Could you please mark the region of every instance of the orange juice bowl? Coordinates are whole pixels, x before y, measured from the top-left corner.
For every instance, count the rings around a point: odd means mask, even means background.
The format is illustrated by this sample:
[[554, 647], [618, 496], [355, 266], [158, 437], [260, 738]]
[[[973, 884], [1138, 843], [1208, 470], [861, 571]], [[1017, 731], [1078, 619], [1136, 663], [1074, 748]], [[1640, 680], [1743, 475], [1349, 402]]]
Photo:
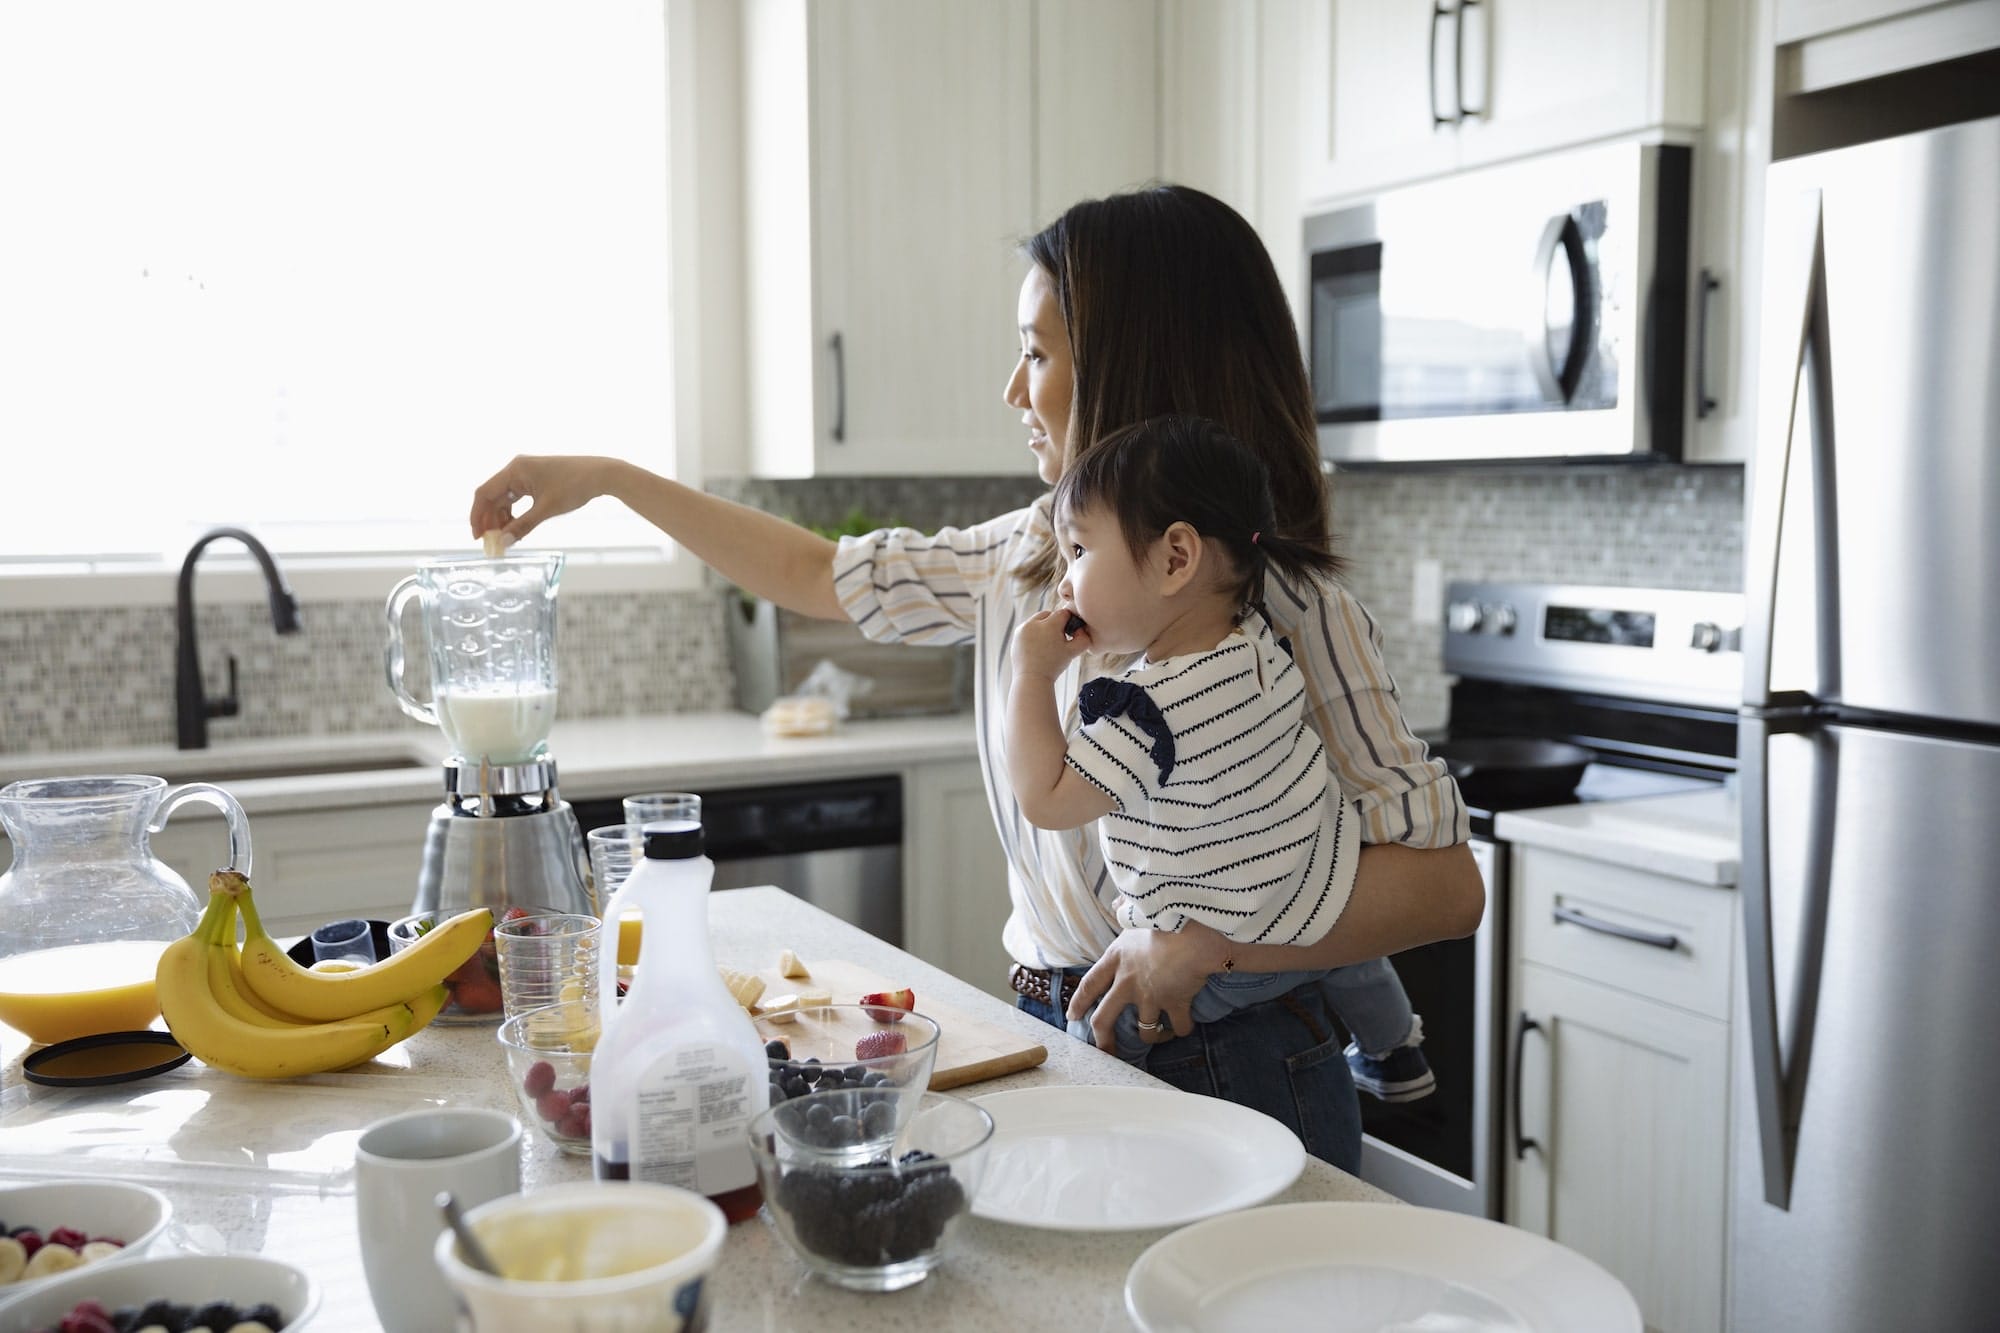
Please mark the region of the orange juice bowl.
[[99, 1033], [147, 1028], [160, 1013], [153, 976], [167, 941], [116, 940], [36, 951], [0, 958], [0, 1021], [39, 1043], [48, 1044]]

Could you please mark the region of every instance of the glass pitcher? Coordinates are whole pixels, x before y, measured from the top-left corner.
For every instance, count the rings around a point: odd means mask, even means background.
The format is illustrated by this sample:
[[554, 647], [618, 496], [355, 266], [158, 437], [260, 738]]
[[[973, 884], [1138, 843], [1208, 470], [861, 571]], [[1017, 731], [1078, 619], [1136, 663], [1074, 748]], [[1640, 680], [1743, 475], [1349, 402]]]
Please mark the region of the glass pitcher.
[[[560, 552], [490, 559], [476, 558], [430, 561], [399, 583], [388, 598], [387, 678], [399, 704], [408, 715], [441, 728], [457, 759], [505, 764], [525, 762], [542, 756], [556, 708], [556, 600], [564, 559]], [[413, 597], [421, 600], [430, 666], [430, 701], [416, 699], [405, 682], [404, 607]]]
[[148, 834], [160, 832], [173, 812], [188, 802], [210, 803], [225, 813], [229, 834], [229, 866], [248, 875], [251, 861], [249, 829], [244, 810], [228, 792], [211, 784], [193, 783], [171, 788], [157, 776], [114, 775], [22, 780], [0, 787], [0, 822], [12, 843], [13, 862], [0, 878], [0, 958], [52, 948], [117, 941], [169, 941], [187, 935], [198, 921], [201, 907], [186, 881], [152, 854]]

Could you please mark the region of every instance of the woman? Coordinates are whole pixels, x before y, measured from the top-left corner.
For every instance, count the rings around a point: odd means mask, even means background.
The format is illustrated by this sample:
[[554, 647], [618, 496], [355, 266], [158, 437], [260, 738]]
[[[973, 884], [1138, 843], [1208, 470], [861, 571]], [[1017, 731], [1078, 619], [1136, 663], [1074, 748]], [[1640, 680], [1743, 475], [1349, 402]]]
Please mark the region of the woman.
[[[1351, 1172], [1359, 1166], [1360, 1111], [1323, 987], [1311, 984], [1199, 1028], [1190, 1021], [1189, 1002], [1213, 972], [1321, 970], [1472, 932], [1483, 910], [1483, 886], [1466, 847], [1466, 815], [1451, 780], [1406, 728], [1367, 613], [1340, 589], [1269, 583], [1266, 612], [1293, 645], [1307, 683], [1310, 719], [1325, 741], [1343, 793], [1363, 815], [1364, 841], [1352, 893], [1334, 928], [1311, 947], [1242, 946], [1195, 924], [1178, 933], [1116, 929], [1115, 893], [1088, 832], [1036, 830], [1019, 815], [1006, 776], [1004, 721], [1013, 628], [1052, 603], [1060, 566], [1045, 496], [1027, 508], [966, 529], [884, 531], [832, 543], [784, 520], [695, 491], [613, 458], [518, 457], [477, 489], [470, 516], [474, 536], [499, 527], [512, 540], [600, 495], [615, 496], [735, 584], [803, 614], [851, 620], [875, 640], [976, 644], [980, 757], [1010, 867], [1011, 915], [1004, 934], [1025, 1008], [1053, 1024], [1091, 1012], [1098, 1045], [1112, 1050], [1114, 1018], [1131, 1003], [1155, 1049], [1149, 1070], [1175, 1086], [1252, 1105], [1286, 1122], [1315, 1154]], [[1270, 471], [1284, 531], [1324, 533], [1328, 506], [1306, 376], [1283, 291], [1257, 234], [1226, 204], [1186, 187], [1160, 186], [1077, 204], [1025, 246], [1031, 264], [1018, 298], [1021, 353], [1004, 395], [1021, 414], [1040, 479], [1052, 485], [1069, 461], [1115, 428], [1171, 411], [1204, 415], [1259, 450]], [[1080, 662], [1058, 684], [1059, 699], [1076, 699]]]

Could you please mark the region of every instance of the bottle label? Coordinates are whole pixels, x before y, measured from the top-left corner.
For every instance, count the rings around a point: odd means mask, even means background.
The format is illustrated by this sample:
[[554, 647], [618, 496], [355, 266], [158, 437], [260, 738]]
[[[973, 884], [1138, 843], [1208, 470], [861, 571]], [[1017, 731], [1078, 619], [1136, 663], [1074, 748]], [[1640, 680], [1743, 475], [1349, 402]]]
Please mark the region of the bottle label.
[[678, 1186], [711, 1196], [754, 1183], [755, 1172], [746, 1137], [746, 1126], [754, 1111], [751, 1076], [740, 1054], [724, 1046], [704, 1044], [673, 1048], [647, 1067], [636, 1082], [630, 1159], [631, 1178]]

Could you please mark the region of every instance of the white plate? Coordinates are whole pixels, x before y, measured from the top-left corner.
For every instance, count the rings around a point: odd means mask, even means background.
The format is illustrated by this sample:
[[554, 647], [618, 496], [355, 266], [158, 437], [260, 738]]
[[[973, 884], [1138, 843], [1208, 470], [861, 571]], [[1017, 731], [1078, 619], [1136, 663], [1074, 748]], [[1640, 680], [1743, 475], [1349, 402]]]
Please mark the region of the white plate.
[[1186, 1227], [1150, 1246], [1130, 1268], [1125, 1286], [1126, 1309], [1143, 1333], [1266, 1333], [1270, 1329], [1311, 1327], [1318, 1333], [1352, 1333], [1405, 1330], [1409, 1333], [1639, 1333], [1643, 1323], [1631, 1294], [1604, 1269], [1570, 1249], [1520, 1229], [1457, 1213], [1400, 1204], [1317, 1202], [1264, 1206]]
[[992, 1220], [1057, 1230], [1110, 1231], [1170, 1227], [1263, 1202], [1292, 1184], [1304, 1166], [1305, 1154], [1297, 1135], [1268, 1115], [1222, 1100], [1162, 1088], [1049, 1086], [994, 1093], [974, 1099], [993, 1116], [995, 1127], [984, 1180], [971, 1206], [975, 1215]]

